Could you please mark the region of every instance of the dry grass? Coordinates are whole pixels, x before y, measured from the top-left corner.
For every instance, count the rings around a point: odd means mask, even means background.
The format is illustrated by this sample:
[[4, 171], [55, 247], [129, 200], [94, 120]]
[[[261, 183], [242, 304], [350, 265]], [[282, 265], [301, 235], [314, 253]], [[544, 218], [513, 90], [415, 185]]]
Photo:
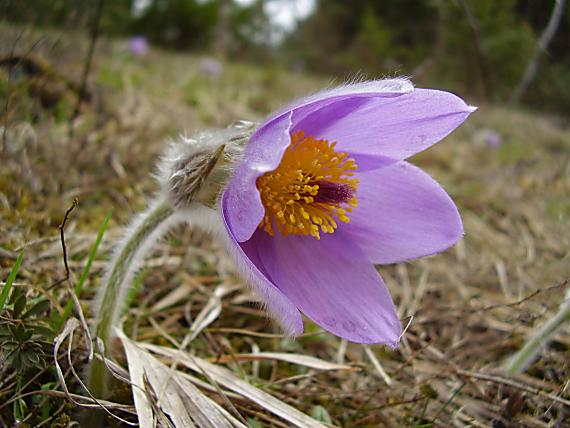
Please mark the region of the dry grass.
[[[182, 230], [157, 247], [138, 277], [140, 289], [124, 319], [125, 331], [132, 340], [174, 349], [186, 349], [197, 358], [228, 367], [235, 376], [318, 420], [342, 427], [411, 426], [493, 426], [564, 427], [570, 417], [569, 364], [570, 336], [566, 332], [556, 337], [524, 375], [509, 379], [500, 372], [506, 358], [519, 348], [530, 331], [554, 313], [564, 294], [570, 274], [570, 132], [553, 118], [483, 105], [456, 134], [413, 160], [440, 181], [457, 202], [465, 222], [466, 238], [444, 254], [400, 265], [380, 267], [405, 323], [411, 320], [401, 345], [395, 352], [381, 346], [365, 347], [344, 342], [309, 323], [306, 334], [294, 341], [279, 336], [277, 328], [261, 314], [253, 296], [241, 287], [221, 246], [198, 231]], [[80, 200], [65, 230], [72, 285], [76, 283], [104, 216], [112, 209], [114, 214], [80, 300], [89, 320], [89, 307], [114, 239], [133, 212], [141, 209], [155, 185], [149, 174], [166, 140], [180, 132], [225, 125], [235, 119], [258, 119], [291, 97], [329, 84], [321, 79], [243, 65], [224, 64], [224, 73], [217, 79], [199, 73], [199, 58], [154, 51], [143, 59], [130, 58], [121, 44], [102, 41], [91, 77], [91, 100], [84, 105], [71, 140], [66, 115], [75, 95], [62, 88], [53, 106], [42, 105], [39, 98], [58, 83], [43, 76], [11, 75], [1, 68], [2, 94], [9, 95], [2, 121], [7, 126], [1, 142], [0, 197], [0, 277], [5, 280], [19, 250], [25, 248], [25, 259], [16, 283], [31, 297], [43, 295], [50, 300], [52, 312], [61, 312], [69, 297], [67, 283], [56, 283], [65, 276], [58, 226], [73, 197]], [[26, 398], [34, 423], [66, 422], [63, 415], [75, 416], [55, 375], [48, 366], [24, 389], [18, 389], [13, 374], [0, 368], [0, 404], [0, 425], [9, 423], [15, 391], [50, 397], [54, 404], [48, 417], [42, 418], [29, 394]], [[216, 404], [252, 426], [289, 427], [290, 423], [224, 385], [208, 386], [209, 377], [197, 372], [197, 383]], [[82, 39], [50, 35], [32, 50], [71, 81], [80, 75]], [[76, 402], [88, 403], [70, 368], [80, 370], [88, 354], [82, 335], [75, 337], [69, 363], [63, 350], [58, 354], [66, 383]], [[351, 366], [351, 370], [323, 370], [270, 356], [255, 356], [261, 352], [304, 355]], [[218, 308], [190, 342], [188, 336], [204, 308], [211, 310], [213, 298]], [[490, 148], [481, 138], [484, 127], [500, 132], [504, 144]], [[3, 28], [2, 56], [11, 50], [18, 31]], [[25, 55], [38, 36], [24, 34], [16, 45], [16, 52]], [[127, 385], [118, 386], [112, 401], [132, 404]], [[131, 408], [110, 407], [115, 414], [134, 421]], [[49, 379], [57, 381], [48, 391], [36, 392]], [[124, 355], [116, 355], [117, 362], [126, 368]]]

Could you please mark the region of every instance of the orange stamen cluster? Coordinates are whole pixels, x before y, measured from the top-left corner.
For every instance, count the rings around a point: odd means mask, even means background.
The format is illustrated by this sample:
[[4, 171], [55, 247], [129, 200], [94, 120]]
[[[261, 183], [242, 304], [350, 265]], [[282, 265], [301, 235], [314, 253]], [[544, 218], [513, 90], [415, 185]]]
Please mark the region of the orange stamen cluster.
[[291, 142], [284, 154], [280, 163], [276, 169], [259, 177], [256, 183], [265, 211], [265, 215], [259, 226], [273, 237], [275, 228], [284, 235], [293, 234], [310, 235], [319, 240], [321, 233], [334, 233], [338, 226], [336, 219], [347, 224], [350, 220], [347, 214], [358, 204], [355, 195], [358, 179], [352, 178], [357, 167], [354, 160], [349, 158], [347, 153], [335, 151], [336, 142], [331, 143], [326, 140], [306, 137], [301, 130], [291, 135]]

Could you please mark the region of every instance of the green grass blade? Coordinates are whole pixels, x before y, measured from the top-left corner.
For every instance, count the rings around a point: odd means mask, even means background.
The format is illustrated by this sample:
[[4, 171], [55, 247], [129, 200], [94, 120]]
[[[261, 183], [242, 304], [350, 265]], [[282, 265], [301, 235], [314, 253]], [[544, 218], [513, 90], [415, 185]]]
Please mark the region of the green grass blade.
[[12, 269], [0, 294], [0, 310], [1, 312], [7, 299], [11, 288], [23, 260], [24, 251], [21, 251]]
[[[99, 246], [101, 242], [109, 221], [113, 212], [109, 212], [100, 226], [95, 242], [92, 248], [87, 262], [84, 268], [80, 278], [74, 289], [75, 294], [79, 296], [84, 284], [87, 279], [93, 262], [96, 256]], [[65, 324], [71, 313], [73, 306], [73, 299], [70, 298], [65, 307], [64, 312], [61, 317], [58, 324], [58, 329]]]

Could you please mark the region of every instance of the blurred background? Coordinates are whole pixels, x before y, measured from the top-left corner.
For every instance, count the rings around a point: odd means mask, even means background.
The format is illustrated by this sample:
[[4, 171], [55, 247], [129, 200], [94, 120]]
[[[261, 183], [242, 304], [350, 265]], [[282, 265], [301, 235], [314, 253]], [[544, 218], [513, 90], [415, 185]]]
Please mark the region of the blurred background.
[[[87, 30], [97, 25], [102, 37], [140, 37], [138, 42], [171, 50], [206, 53], [219, 60], [228, 60], [283, 67], [292, 71], [318, 73], [343, 79], [400, 75], [411, 76], [418, 86], [439, 87], [458, 92], [462, 95], [495, 102], [519, 101], [538, 110], [565, 113], [570, 107], [570, 8], [563, 8], [553, 17], [555, 0], [356, 0], [101, 0], [2, 0], [2, 20], [22, 25], [73, 30]], [[528, 65], [537, 55], [538, 67], [524, 86], [522, 93], [515, 93]], [[541, 51], [538, 44], [550, 21], [554, 21], [546, 35], [547, 51]]]
[[[190, 324], [213, 308], [209, 326], [190, 345], [197, 356], [231, 369], [235, 376], [328, 425], [351, 427], [564, 427], [569, 419], [570, 335], [561, 332], [517, 382], [495, 377], [508, 357], [518, 350], [533, 331], [556, 313], [570, 283], [570, 8], [563, 0], [0, 0], [0, 281], [8, 278], [21, 252], [25, 253], [9, 300], [0, 314], [0, 426], [71, 426], [78, 415], [53, 367], [54, 341], [72, 312], [68, 285], [86, 284], [75, 289], [88, 323], [93, 319], [92, 303], [108, 259], [123, 228], [158, 188], [151, 176], [168, 140], [206, 129], [224, 127], [239, 119], [260, 120], [292, 99], [349, 80], [408, 75], [417, 86], [449, 90], [480, 108], [448, 138], [410, 160], [430, 173], [455, 200], [465, 225], [465, 237], [445, 253], [411, 262], [379, 267], [407, 331], [398, 350], [347, 344], [307, 321], [306, 335], [291, 341], [261, 314], [256, 297], [236, 278], [222, 244], [197, 230], [180, 231], [159, 244], [136, 277], [134, 291], [125, 304], [124, 327], [130, 338], [155, 344], [185, 343]], [[259, 350], [310, 356], [351, 365], [351, 371], [318, 373], [299, 364], [249, 360]], [[88, 360], [86, 341], [77, 334], [66, 355], [56, 350], [69, 390], [90, 400], [69, 369], [72, 363], [80, 373]], [[272, 408], [231, 395], [230, 399], [251, 428], [289, 426], [272, 413]], [[122, 384], [112, 400], [131, 404], [130, 388]], [[119, 407], [112, 409], [132, 421], [134, 417]], [[208, 395], [226, 407], [215, 392]], [[242, 353], [249, 359], [234, 361]]]

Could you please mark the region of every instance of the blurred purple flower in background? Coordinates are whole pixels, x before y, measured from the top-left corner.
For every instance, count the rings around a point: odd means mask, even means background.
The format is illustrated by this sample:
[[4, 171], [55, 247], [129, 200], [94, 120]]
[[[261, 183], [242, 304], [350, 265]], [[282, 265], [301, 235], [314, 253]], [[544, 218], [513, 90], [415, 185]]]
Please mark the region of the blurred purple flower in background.
[[488, 130], [485, 137], [485, 141], [488, 146], [495, 147], [501, 145], [502, 141], [501, 135], [492, 130]]
[[206, 57], [201, 60], [199, 64], [199, 68], [200, 72], [211, 77], [218, 77], [222, 74], [223, 70], [223, 66], [222, 66], [221, 62], [214, 58], [210, 57]]
[[143, 36], [134, 36], [129, 39], [129, 49], [132, 54], [136, 56], [143, 56], [147, 54], [149, 49], [149, 45], [147, 39]]
[[401, 333], [401, 325], [389, 292], [372, 263], [389, 264], [437, 253], [452, 245], [462, 236], [463, 228], [457, 208], [445, 191], [425, 172], [404, 160], [433, 145], [458, 127], [475, 109], [453, 94], [437, 90], [415, 89], [408, 80], [392, 79], [353, 84], [322, 92], [298, 102], [269, 118], [250, 138], [241, 161], [222, 196], [221, 210], [229, 238], [229, 247], [239, 267], [270, 312], [289, 334], [296, 335], [303, 331], [302, 312], [323, 328], [343, 338], [360, 343], [383, 343], [396, 347]]
[[485, 146], [493, 148], [497, 148], [503, 143], [503, 139], [501, 135], [496, 131], [492, 129], [488, 128], [481, 128], [475, 132], [474, 136], [474, 140], [478, 145]]

